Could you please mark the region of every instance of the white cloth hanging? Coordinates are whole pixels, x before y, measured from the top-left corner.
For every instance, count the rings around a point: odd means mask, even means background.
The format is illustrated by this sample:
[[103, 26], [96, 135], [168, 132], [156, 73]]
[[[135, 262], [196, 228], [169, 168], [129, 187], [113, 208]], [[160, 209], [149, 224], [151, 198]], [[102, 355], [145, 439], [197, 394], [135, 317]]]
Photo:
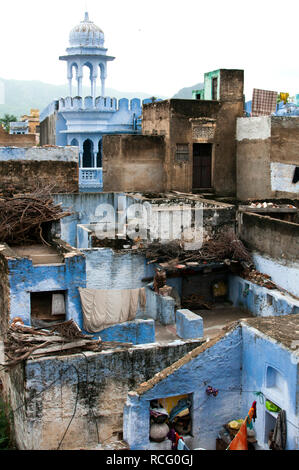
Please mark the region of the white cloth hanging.
[[144, 292], [144, 288], [117, 290], [102, 290], [83, 288], [79, 288], [80, 295], [83, 313], [83, 322], [84, 328], [87, 332], [94, 333], [99, 331], [109, 326], [125, 322], [135, 320], [139, 302], [141, 307], [144, 307], [145, 297]]

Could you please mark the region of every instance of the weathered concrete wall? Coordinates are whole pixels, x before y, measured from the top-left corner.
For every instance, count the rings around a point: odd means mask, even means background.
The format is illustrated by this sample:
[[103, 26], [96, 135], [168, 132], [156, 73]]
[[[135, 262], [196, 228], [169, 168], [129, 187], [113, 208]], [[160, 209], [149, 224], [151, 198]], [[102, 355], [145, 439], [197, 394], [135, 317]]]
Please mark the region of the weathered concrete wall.
[[103, 136], [103, 187], [104, 191], [142, 191], [157, 192], [165, 190], [165, 180], [164, 169], [165, 149], [164, 138], [160, 136], [124, 135]]
[[113, 193], [108, 194], [102, 193], [90, 193], [86, 194], [54, 194], [53, 198], [56, 203], [61, 203], [64, 209], [71, 209], [73, 214], [60, 220], [60, 238], [61, 238], [72, 246], [77, 246], [77, 224], [89, 224], [98, 220], [96, 214], [97, 207], [101, 204], [111, 204], [114, 208], [117, 203], [115, 200], [116, 198]]
[[287, 294], [275, 289], [275, 290], [260, 286], [238, 276], [230, 276], [229, 281], [229, 299], [235, 307], [240, 307], [247, 311], [251, 312], [255, 316], [267, 317], [272, 316], [291, 315], [299, 313], [299, 301]]
[[212, 183], [216, 194], [228, 196], [234, 196], [236, 192], [236, 144], [235, 140], [236, 118], [243, 115], [243, 100], [237, 100], [233, 102], [227, 101], [223, 102], [216, 123], [216, 127], [214, 143], [214, 160], [212, 170]]
[[96, 446], [99, 441], [103, 442], [113, 436], [117, 438], [122, 435], [123, 423], [123, 409], [128, 391], [170, 365], [202, 342], [194, 340], [185, 342], [177, 341], [170, 345], [152, 344], [134, 347], [127, 350], [109, 350], [98, 353], [89, 353], [40, 359], [26, 362], [25, 368], [19, 367], [18, 377], [14, 371], [10, 373], [12, 388], [11, 401], [12, 409], [21, 408], [15, 415], [16, 423], [15, 430], [18, 447], [25, 450], [52, 450], [57, 449], [69, 424], [70, 426], [59, 449], [76, 449]]
[[299, 183], [292, 183], [296, 166], [299, 166], [299, 158], [298, 154], [299, 148], [299, 117], [271, 116], [262, 116], [264, 117], [241, 118], [237, 118], [237, 196], [239, 200], [254, 199], [270, 199], [277, 198], [298, 199], [299, 195]]
[[204, 333], [203, 328], [203, 319], [199, 315], [194, 313], [187, 309], [181, 309], [176, 311], [176, 327], [177, 335], [181, 338], [199, 338], [203, 337]]
[[[40, 122], [40, 144], [43, 145], [56, 145], [56, 128], [57, 114], [53, 109], [53, 113], [48, 116]], [[42, 120], [42, 115], [41, 118]]]
[[135, 251], [122, 250], [117, 252], [109, 248], [93, 248], [95, 249], [81, 250], [86, 257], [86, 271], [87, 287], [94, 289], [133, 289], [147, 286], [148, 281], [142, 282], [143, 278], [153, 277], [154, 271], [153, 265], [147, 265], [147, 261], [144, 254], [139, 254]]
[[7, 266], [10, 295], [9, 310], [7, 306], [8, 318], [5, 320], [6, 324], [15, 317], [20, 317], [26, 325], [31, 325], [31, 308], [30, 293], [43, 292], [66, 291], [66, 319], [74, 319], [81, 328], [83, 322], [80, 297], [78, 287], [85, 287], [86, 283], [85, 262], [84, 256], [78, 252], [71, 252], [66, 254], [63, 264], [33, 265], [32, 259], [19, 257], [11, 251], [11, 255], [5, 254]]
[[33, 191], [37, 188], [46, 187], [51, 187], [53, 192], [78, 192], [78, 150], [75, 146], [66, 148], [62, 147], [36, 147], [27, 149], [23, 148], [0, 147], [0, 192], [5, 193], [20, 193]]
[[0, 146], [10, 147], [32, 147], [37, 145], [38, 143], [38, 136], [35, 134], [11, 134], [7, 133], [0, 125]]
[[293, 262], [299, 259], [299, 224], [284, 221], [252, 213], [242, 213], [240, 216], [239, 233], [240, 237], [251, 249], [256, 250], [278, 260], [289, 260]]
[[293, 261], [286, 259], [280, 259], [279, 261], [268, 256], [266, 256], [258, 252], [252, 252], [253, 258], [257, 270], [270, 276], [274, 283], [299, 298], [299, 262]]
[[153, 343], [155, 342], [155, 323], [153, 319], [148, 318], [146, 319], [137, 319], [133, 321], [117, 324], [100, 331], [99, 333], [92, 336], [96, 337], [100, 337], [102, 341], [116, 341], [124, 343], [131, 343], [135, 345]]
[[[59, 236], [73, 246], [77, 246], [77, 241], [82, 242], [81, 247], [85, 247], [89, 244], [87, 231], [85, 233], [86, 237], [82, 236], [82, 230], [77, 231], [77, 224], [84, 225], [95, 229], [97, 225], [100, 230], [102, 224], [112, 220], [111, 228], [114, 232], [115, 236], [120, 233], [124, 236], [139, 224], [142, 229], [135, 235], [143, 239], [156, 240], [164, 240], [188, 238], [190, 226], [193, 231], [196, 222], [197, 235], [212, 236], [219, 232], [235, 229], [235, 206], [201, 199], [194, 201], [183, 197], [162, 197], [154, 200], [140, 195], [128, 195], [121, 193], [104, 193], [92, 194], [60, 194], [54, 195], [54, 200], [57, 204], [61, 202], [64, 209], [71, 209], [73, 214], [62, 219], [58, 228]], [[148, 227], [143, 238], [144, 226]], [[135, 212], [139, 213], [138, 218]], [[202, 221], [204, 230], [202, 231]]]
[[232, 101], [232, 102], [236, 101], [243, 100], [244, 86], [244, 70], [230, 69], [220, 69], [220, 101]]
[[[236, 152], [235, 133], [236, 117], [243, 115], [243, 99], [236, 96], [230, 99], [231, 91], [229, 87], [223, 92], [226, 97], [224, 101], [190, 100], [181, 100], [173, 99], [145, 105], [143, 111], [142, 129], [144, 134], [155, 134], [164, 133], [166, 148], [165, 170], [168, 190], [174, 190], [186, 192], [192, 191], [193, 160], [193, 143], [213, 143], [212, 160], [212, 187], [216, 193], [226, 196], [235, 195], [236, 163]], [[181, 161], [176, 161], [176, 144], [188, 144], [189, 154]], [[213, 120], [212, 130], [207, 135], [204, 119]], [[243, 87], [243, 82], [239, 83], [237, 78], [238, 87]]]
[[62, 147], [54, 146], [52, 147], [40, 147], [22, 148], [4, 147], [0, 147], [0, 161], [34, 161], [41, 162], [45, 161], [60, 162], [65, 162], [78, 163], [78, 151], [77, 147]]
[[299, 164], [299, 118], [295, 116], [288, 117], [284, 116], [271, 116], [271, 162], [278, 162], [288, 164]]
[[[192, 359], [192, 352], [189, 356], [191, 360], [186, 361], [187, 357], [175, 364], [168, 370], [161, 372], [161, 380], [147, 391], [141, 394], [133, 391], [128, 397], [124, 412], [124, 438], [130, 446], [131, 450], [141, 450], [150, 449], [152, 444], [149, 440], [150, 423], [149, 416], [149, 406], [151, 400], [188, 394], [192, 395], [192, 437], [188, 442], [192, 449], [200, 447], [207, 449], [215, 449], [217, 435], [223, 424], [238, 416], [240, 412], [241, 402], [240, 386], [241, 382], [241, 329], [237, 328], [232, 332], [228, 333], [215, 344], [203, 346], [203, 351]], [[221, 390], [216, 397], [207, 397], [206, 390], [208, 384]], [[170, 449], [170, 440], [161, 443], [161, 449]]]
[[257, 199], [267, 199], [271, 193], [270, 180], [270, 166], [271, 144], [271, 120], [269, 116], [264, 117], [242, 118], [237, 119], [237, 195], [238, 199], [245, 200], [248, 198]]

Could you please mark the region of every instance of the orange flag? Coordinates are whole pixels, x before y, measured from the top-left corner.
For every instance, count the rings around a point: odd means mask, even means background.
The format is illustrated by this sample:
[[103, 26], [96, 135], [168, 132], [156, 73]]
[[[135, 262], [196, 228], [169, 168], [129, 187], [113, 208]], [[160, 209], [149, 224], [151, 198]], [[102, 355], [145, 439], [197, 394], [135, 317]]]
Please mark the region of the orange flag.
[[251, 407], [246, 418], [242, 424], [239, 431], [228, 447], [227, 450], [248, 450], [247, 435], [247, 420], [250, 424], [253, 417], [254, 420], [256, 416], [256, 402], [254, 402]]
[[244, 422], [243, 422], [239, 431], [235, 437], [230, 444], [227, 450], [248, 450], [247, 437], [247, 417]]

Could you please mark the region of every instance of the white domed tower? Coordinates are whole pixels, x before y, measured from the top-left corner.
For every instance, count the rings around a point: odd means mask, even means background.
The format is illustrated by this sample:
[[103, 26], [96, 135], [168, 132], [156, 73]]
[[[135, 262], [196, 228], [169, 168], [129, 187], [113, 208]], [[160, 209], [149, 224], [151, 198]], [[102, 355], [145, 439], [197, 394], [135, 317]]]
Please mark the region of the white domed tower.
[[104, 34], [102, 30], [89, 19], [88, 12], [86, 12], [84, 20], [78, 25], [71, 30], [69, 37], [70, 47], [66, 49], [67, 55], [59, 57], [59, 59], [67, 61], [67, 76], [69, 83], [69, 96], [72, 96], [72, 86], [74, 69], [77, 82], [77, 96], [82, 97], [82, 89], [83, 71], [84, 67], [88, 67], [90, 72], [91, 94], [94, 102], [96, 95], [96, 87], [99, 69], [100, 69], [101, 89], [101, 96], [105, 96], [105, 82], [107, 75], [107, 62], [114, 60], [114, 57], [108, 56], [107, 51], [104, 47]]

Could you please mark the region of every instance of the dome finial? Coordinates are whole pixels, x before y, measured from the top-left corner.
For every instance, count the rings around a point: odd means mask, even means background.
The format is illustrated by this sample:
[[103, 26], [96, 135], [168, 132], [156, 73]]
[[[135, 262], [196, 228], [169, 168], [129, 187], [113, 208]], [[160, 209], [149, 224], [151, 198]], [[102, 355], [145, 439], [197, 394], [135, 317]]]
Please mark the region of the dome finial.
[[84, 21], [89, 21], [89, 15], [87, 11], [85, 13]]

